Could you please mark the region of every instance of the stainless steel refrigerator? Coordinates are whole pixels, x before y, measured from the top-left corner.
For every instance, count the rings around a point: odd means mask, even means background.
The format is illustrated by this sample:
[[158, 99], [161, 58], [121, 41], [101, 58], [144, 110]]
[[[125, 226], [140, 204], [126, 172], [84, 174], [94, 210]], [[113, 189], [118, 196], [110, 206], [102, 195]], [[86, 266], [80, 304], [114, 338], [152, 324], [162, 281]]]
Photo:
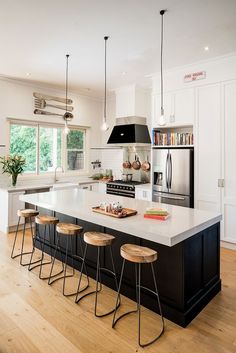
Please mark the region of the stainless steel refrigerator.
[[194, 208], [194, 152], [193, 148], [166, 148], [159, 148], [153, 149], [153, 159], [152, 164], [153, 176], [153, 180], [152, 201], [182, 206]]

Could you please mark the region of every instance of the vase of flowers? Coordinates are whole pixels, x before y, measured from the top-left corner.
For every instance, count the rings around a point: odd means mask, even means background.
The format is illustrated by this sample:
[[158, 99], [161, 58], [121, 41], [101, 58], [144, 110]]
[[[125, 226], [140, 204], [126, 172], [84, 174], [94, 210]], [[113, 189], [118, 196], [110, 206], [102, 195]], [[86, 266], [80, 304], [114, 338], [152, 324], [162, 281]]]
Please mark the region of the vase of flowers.
[[18, 155], [14, 155], [12, 156], [8, 156], [0, 157], [0, 162], [3, 166], [2, 168], [2, 172], [11, 175], [12, 179], [12, 186], [15, 186], [17, 182], [17, 179], [18, 175], [22, 173], [24, 169], [24, 166], [26, 163], [25, 159], [22, 156]]

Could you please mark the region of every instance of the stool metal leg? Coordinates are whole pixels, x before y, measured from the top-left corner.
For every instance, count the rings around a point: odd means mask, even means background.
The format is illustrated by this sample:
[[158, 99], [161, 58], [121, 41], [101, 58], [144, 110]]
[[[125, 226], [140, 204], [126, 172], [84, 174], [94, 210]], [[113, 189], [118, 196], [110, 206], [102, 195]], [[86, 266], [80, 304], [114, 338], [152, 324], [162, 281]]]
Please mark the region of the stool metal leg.
[[[42, 276], [42, 268], [43, 266], [48, 264], [52, 264], [52, 248], [50, 251], [51, 256], [51, 260], [49, 261], [43, 262], [45, 253], [44, 254], [44, 250], [46, 239], [46, 233], [47, 225], [45, 225], [43, 240], [42, 247], [41, 246], [42, 252], [41, 261], [39, 265], [40, 267], [39, 274], [39, 278], [44, 280], [49, 279], [49, 276]], [[50, 233], [51, 233], [50, 230], [50, 225], [48, 225], [49, 235], [49, 236], [51, 240]]]
[[14, 255], [14, 253], [16, 241], [18, 234], [19, 226], [21, 218], [19, 215], [18, 220], [17, 226], [15, 234], [14, 241], [11, 254], [11, 258], [13, 259], [17, 257], [18, 256], [20, 256], [20, 254], [16, 255]]
[[[96, 289], [87, 293], [83, 295], [79, 298], [78, 297], [80, 286], [82, 271], [83, 267], [82, 265], [81, 272], [81, 273], [79, 281], [78, 290], [75, 301], [77, 303], [84, 298], [92, 294], [95, 294], [94, 315], [97, 317], [103, 317], [108, 315], [114, 312], [116, 308], [120, 307], [120, 298], [117, 303], [116, 307], [111, 310], [108, 312], [102, 314], [98, 314], [97, 311], [98, 297], [98, 293], [101, 292], [102, 288], [101, 277], [101, 270], [109, 273], [113, 275], [115, 279], [115, 283], [118, 291], [118, 285], [117, 280], [114, 263], [113, 257], [112, 250], [110, 250], [111, 259], [112, 265], [112, 270], [107, 269], [100, 266], [100, 248], [98, 245], [97, 250], [97, 258], [96, 279]], [[85, 249], [83, 265], [84, 265], [87, 249], [87, 243]], [[110, 248], [111, 249], [111, 245]]]
[[[12, 258], [20, 257], [20, 264], [23, 266], [27, 266], [30, 264], [28, 263], [23, 263], [23, 256], [26, 255], [31, 255], [33, 250], [28, 252], [24, 252], [24, 246], [25, 234], [26, 222], [24, 222], [23, 232], [22, 236], [21, 249], [20, 253], [14, 255], [15, 246], [17, 237], [18, 237], [19, 226], [21, 217], [19, 216], [14, 241], [12, 250], [11, 257]], [[33, 241], [33, 235], [32, 220], [30, 216], [31, 235], [32, 237], [32, 243]]]
[[[132, 310], [124, 313], [117, 318], [116, 317], [117, 310], [119, 306], [118, 307], [118, 302], [119, 300], [121, 287], [123, 276], [124, 269], [126, 260], [124, 258], [123, 261], [122, 266], [120, 279], [119, 286], [117, 294], [117, 297], [115, 309], [113, 317], [112, 326], [112, 328], [114, 328], [117, 322], [122, 318], [127, 315], [132, 313], [136, 313], [138, 309], [138, 305], [136, 310]], [[135, 266], [136, 287], [136, 299], [138, 294], [137, 289], [137, 271]]]
[[29, 252], [23, 252], [24, 248], [24, 242], [25, 232], [25, 228], [26, 224], [24, 222], [23, 233], [22, 238], [21, 249], [20, 253], [14, 255], [15, 248], [16, 242], [18, 236], [19, 226], [21, 218], [19, 215], [18, 220], [17, 226], [16, 230], [13, 245], [11, 254], [11, 258], [14, 259], [18, 257], [20, 257], [20, 264], [23, 266], [29, 265], [27, 264], [23, 264], [22, 262], [22, 258], [24, 255], [28, 255], [32, 253], [31, 251]]
[[[62, 254], [59, 239], [59, 235], [57, 232], [57, 237], [55, 247], [54, 255], [53, 255], [51, 267], [50, 272], [48, 279], [48, 285], [50, 285], [57, 280], [62, 278], [64, 277], [54, 278], [55, 277], [64, 272], [64, 266]], [[57, 251], [58, 249], [60, 252], [61, 261], [62, 265], [62, 270], [55, 274], [53, 274], [52, 275], [55, 262]], [[50, 279], [55, 278], [52, 280]]]
[[66, 294], [65, 290], [66, 278], [71, 277], [73, 277], [75, 272], [74, 267], [73, 256], [72, 259], [72, 273], [71, 275], [67, 275], [67, 267], [68, 255], [69, 241], [70, 239], [70, 245], [71, 255], [72, 253], [72, 237], [71, 235], [69, 240], [69, 236], [67, 237], [66, 246], [66, 250], [64, 266], [65, 266], [63, 280], [63, 295], [66, 296], [72, 296], [76, 294], [78, 292], [74, 292], [72, 293]]
[[[33, 249], [32, 251], [30, 260], [28, 270], [30, 271], [35, 268], [39, 266], [40, 266], [40, 261], [41, 263], [42, 254], [40, 258], [40, 259], [33, 261], [31, 260], [33, 260], [33, 256], [35, 252], [35, 245], [37, 237], [37, 230], [36, 228], [35, 233], [33, 237]], [[41, 252], [42, 250], [42, 246], [40, 241]], [[36, 264], [35, 266], [31, 266], [32, 264]]]
[[[85, 296], [78, 298], [79, 293], [83, 292], [85, 290], [89, 287], [89, 278], [87, 273], [87, 277], [88, 284], [84, 288], [80, 289], [81, 279], [82, 281], [83, 270], [86, 269], [86, 273], [87, 271], [85, 261], [86, 256], [87, 252], [88, 245], [86, 243], [85, 248], [83, 255], [82, 263], [80, 273], [78, 284], [76, 296], [75, 301], [75, 303], [77, 303]], [[87, 296], [89, 294], [88, 292]]]
[[[148, 288], [141, 286], [141, 263], [137, 263], [139, 264], [135, 264], [136, 280], [136, 286], [137, 310], [129, 311], [123, 314], [116, 319], [116, 309], [113, 316], [112, 328], [114, 328], [116, 324], [120, 319], [129, 314], [132, 313], [138, 312], [138, 342], [140, 347], [145, 347], [150, 345], [159, 339], [162, 334], [163, 334], [164, 330], [164, 321], [159, 297], [155, 275], [153, 265], [153, 263], [150, 263], [151, 267], [154, 285], [155, 291], [152, 290]], [[141, 343], [141, 288], [151, 293], [156, 296], [162, 324], [160, 333], [153, 339], [150, 341], [146, 343]], [[123, 261], [120, 280], [118, 292], [117, 297], [117, 303], [118, 301], [118, 296], [120, 293], [121, 286], [123, 275], [125, 260], [124, 258]]]

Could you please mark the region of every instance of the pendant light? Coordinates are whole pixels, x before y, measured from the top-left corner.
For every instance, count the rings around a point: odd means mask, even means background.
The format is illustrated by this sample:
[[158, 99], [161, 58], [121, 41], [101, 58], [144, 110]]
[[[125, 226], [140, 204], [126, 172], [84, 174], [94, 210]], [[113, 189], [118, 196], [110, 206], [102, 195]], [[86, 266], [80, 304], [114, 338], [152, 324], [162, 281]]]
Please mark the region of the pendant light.
[[163, 95], [163, 24], [164, 20], [163, 18], [166, 11], [167, 10], [162, 10], [160, 11], [161, 19], [161, 49], [160, 51], [161, 55], [160, 60], [161, 68], [160, 66], [161, 84], [161, 107], [160, 112], [161, 114], [159, 118], [158, 125], [162, 126], [166, 125], [166, 119], [164, 113]]
[[69, 112], [68, 111], [67, 107], [68, 97], [68, 66], [69, 54], [67, 54], [66, 57], [66, 111], [63, 116], [64, 121], [65, 121], [64, 133], [67, 135], [70, 131], [68, 124], [68, 121], [72, 120], [73, 116], [74, 115]]
[[109, 128], [109, 127], [107, 123], [107, 41], [109, 37], [107, 36], [105, 36], [104, 39], [104, 47], [105, 51], [104, 53], [105, 59], [105, 63], [104, 80], [104, 110], [103, 123], [101, 127], [102, 132], [103, 131], [107, 131]]

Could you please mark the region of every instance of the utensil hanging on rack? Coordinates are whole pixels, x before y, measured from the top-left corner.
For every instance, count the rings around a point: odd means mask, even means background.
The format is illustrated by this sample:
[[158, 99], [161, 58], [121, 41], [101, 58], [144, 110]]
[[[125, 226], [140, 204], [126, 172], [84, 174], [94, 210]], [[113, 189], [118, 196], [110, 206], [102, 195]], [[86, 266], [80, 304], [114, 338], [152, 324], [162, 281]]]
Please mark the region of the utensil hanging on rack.
[[139, 158], [136, 154], [135, 156], [135, 160], [132, 164], [132, 168], [136, 170], [139, 170], [141, 166], [141, 164], [139, 160]]
[[132, 166], [129, 160], [129, 156], [127, 159], [128, 160], [123, 163], [123, 168], [128, 169], [130, 169]]
[[61, 114], [53, 113], [46, 111], [38, 109], [35, 109], [34, 112], [34, 114], [43, 115], [50, 115], [63, 117], [63, 115]]
[[74, 102], [71, 99], [67, 98], [67, 99], [59, 97], [52, 96], [48, 95], [40, 94], [41, 93], [34, 92], [33, 95], [34, 97], [39, 99], [42, 100], [56, 101], [66, 104], [71, 104]]
[[150, 171], [151, 166], [148, 160], [148, 155], [146, 161], [143, 162], [141, 166], [141, 169], [146, 172]]
[[47, 107], [51, 107], [63, 110], [66, 110], [72, 112], [74, 107], [70, 106], [65, 107], [67, 106], [58, 105], [48, 104], [45, 99], [40, 99], [36, 98], [34, 101], [35, 108], [42, 109], [46, 108]]

